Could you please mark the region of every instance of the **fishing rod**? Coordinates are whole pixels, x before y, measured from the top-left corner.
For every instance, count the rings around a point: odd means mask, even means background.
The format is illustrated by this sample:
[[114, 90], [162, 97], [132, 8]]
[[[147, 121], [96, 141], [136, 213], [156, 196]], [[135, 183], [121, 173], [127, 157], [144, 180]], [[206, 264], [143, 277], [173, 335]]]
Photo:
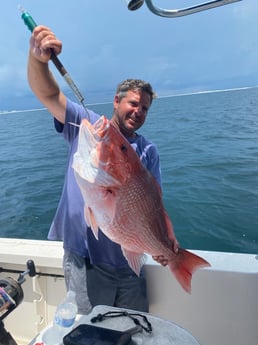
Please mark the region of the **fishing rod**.
[[[84, 98], [78, 88], [65, 68], [53, 50], [54, 49], [50, 49], [51, 53], [51, 59], [55, 66], [72, 90], [86, 111], [88, 115], [88, 116], [90, 120], [90, 116], [85, 104], [84, 103]], [[32, 33], [34, 29], [37, 25], [31, 15], [20, 6], [19, 7], [19, 8], [22, 14], [21, 15], [22, 20], [23, 19], [24, 23]]]

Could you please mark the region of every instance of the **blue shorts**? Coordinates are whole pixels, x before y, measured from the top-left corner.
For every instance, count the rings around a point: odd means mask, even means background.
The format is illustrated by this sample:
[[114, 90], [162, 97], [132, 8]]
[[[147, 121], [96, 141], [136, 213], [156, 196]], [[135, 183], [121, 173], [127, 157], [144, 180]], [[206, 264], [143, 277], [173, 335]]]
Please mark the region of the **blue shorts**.
[[63, 264], [66, 288], [75, 291], [78, 308], [78, 313], [83, 314], [88, 314], [95, 305], [107, 305], [116, 307], [136, 310], [144, 312], [148, 312], [149, 306], [147, 295], [146, 281], [143, 272], [139, 278], [129, 267], [117, 269], [109, 265], [90, 265], [89, 260], [65, 250], [64, 255]]
[[139, 278], [129, 267], [123, 268], [115, 268], [109, 265], [100, 265], [92, 265], [87, 271], [87, 285], [88, 293], [92, 306], [101, 305], [107, 305], [115, 307], [130, 309], [146, 312], [149, 312], [149, 307], [147, 295], [146, 281], [143, 274], [143, 272]]

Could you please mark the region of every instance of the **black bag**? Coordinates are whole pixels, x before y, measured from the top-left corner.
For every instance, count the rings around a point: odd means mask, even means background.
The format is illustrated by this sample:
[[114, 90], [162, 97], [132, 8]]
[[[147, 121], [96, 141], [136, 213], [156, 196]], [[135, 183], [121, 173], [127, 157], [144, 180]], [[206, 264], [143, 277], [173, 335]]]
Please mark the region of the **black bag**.
[[66, 345], [130, 345], [131, 341], [131, 335], [128, 333], [120, 331], [99, 327], [92, 325], [85, 324], [81, 324], [63, 337], [63, 344]]

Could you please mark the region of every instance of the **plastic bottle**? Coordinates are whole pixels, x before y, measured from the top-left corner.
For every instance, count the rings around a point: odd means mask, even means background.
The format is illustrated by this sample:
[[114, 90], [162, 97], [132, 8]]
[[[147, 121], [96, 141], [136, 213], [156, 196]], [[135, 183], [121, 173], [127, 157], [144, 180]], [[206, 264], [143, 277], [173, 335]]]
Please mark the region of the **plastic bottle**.
[[44, 345], [59, 345], [63, 344], [63, 338], [66, 334], [70, 332], [75, 321], [75, 318], [78, 310], [75, 298], [75, 293], [72, 291], [68, 291], [65, 299], [57, 306], [53, 322], [53, 326], [46, 329], [42, 335], [42, 341]]
[[67, 334], [71, 329], [75, 321], [76, 316], [78, 311], [78, 309], [75, 298], [75, 292], [71, 291], [68, 291], [65, 299], [58, 305], [56, 310], [53, 325], [54, 323], [54, 327], [58, 333], [59, 343], [62, 343], [62, 340], [65, 334]]
[[58, 305], [56, 310], [55, 317], [55, 324], [61, 327], [66, 328], [70, 328], [74, 323], [76, 315], [78, 311], [78, 309], [75, 298], [75, 292], [71, 291], [68, 291], [65, 300]]

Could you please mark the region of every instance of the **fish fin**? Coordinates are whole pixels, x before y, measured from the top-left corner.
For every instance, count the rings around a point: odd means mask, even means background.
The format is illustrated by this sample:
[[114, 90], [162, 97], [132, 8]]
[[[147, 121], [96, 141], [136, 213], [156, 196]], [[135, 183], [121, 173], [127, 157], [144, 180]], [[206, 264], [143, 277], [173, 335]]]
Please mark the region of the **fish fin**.
[[99, 229], [92, 210], [90, 207], [85, 207], [84, 212], [85, 219], [87, 224], [91, 227], [93, 233], [96, 239], [98, 240], [98, 231]]
[[175, 276], [178, 281], [184, 290], [190, 294], [191, 292], [191, 284], [192, 274], [198, 269], [202, 267], [207, 267], [211, 265], [204, 259], [186, 250], [179, 248], [178, 254], [176, 255], [175, 260], [168, 263], [168, 265], [171, 271]]
[[123, 254], [132, 270], [139, 276], [140, 274], [141, 268], [146, 261], [146, 255], [142, 253], [138, 253], [130, 251], [122, 247], [121, 249], [122, 249]]

